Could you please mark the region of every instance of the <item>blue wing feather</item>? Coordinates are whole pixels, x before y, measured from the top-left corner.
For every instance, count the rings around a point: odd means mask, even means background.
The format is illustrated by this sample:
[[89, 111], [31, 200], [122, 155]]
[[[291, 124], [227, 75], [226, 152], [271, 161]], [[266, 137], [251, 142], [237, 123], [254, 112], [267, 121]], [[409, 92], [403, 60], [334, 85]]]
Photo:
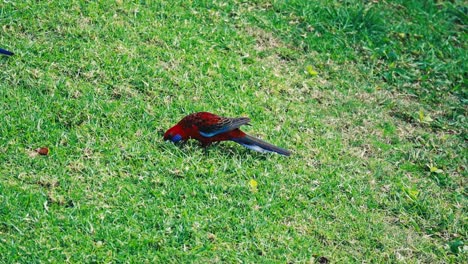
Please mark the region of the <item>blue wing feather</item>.
[[223, 133], [231, 130], [233, 130], [228, 127], [224, 127], [224, 128], [210, 132], [204, 132], [200, 131], [200, 134], [204, 137], [212, 137], [221, 133]]
[[199, 130], [200, 134], [204, 137], [211, 137], [239, 128], [240, 126], [248, 124], [250, 121], [250, 119], [245, 117], [241, 117], [243, 118], [223, 118], [217, 122], [218, 123], [212, 125], [210, 124], [199, 124]]

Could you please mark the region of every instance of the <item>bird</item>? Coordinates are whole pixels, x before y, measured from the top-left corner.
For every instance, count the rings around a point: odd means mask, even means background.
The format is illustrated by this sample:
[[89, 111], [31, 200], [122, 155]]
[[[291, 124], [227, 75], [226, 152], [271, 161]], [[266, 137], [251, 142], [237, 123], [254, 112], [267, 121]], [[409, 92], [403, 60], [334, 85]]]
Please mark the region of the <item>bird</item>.
[[0, 54], [1, 54], [5, 55], [10, 56], [14, 55], [14, 53], [7, 50], [3, 49], [0, 48]]
[[226, 141], [233, 141], [252, 150], [263, 153], [275, 153], [286, 156], [290, 156], [291, 152], [285, 149], [273, 145], [262, 140], [249, 135], [240, 130], [241, 125], [250, 125], [251, 118], [246, 117], [232, 118], [219, 116], [215, 114], [207, 112], [199, 112], [188, 115], [180, 120], [177, 124], [166, 131], [164, 135], [164, 140], [169, 140], [175, 143], [192, 139], [198, 140], [202, 146], [206, 148], [215, 142]]

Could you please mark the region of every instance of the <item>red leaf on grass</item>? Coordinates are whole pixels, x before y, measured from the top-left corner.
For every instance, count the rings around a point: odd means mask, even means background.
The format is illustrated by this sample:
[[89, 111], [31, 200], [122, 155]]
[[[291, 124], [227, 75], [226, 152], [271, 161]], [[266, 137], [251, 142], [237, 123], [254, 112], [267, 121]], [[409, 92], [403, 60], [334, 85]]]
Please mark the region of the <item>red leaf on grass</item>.
[[46, 147], [42, 147], [37, 149], [36, 148], [36, 152], [40, 154], [41, 155], [48, 155], [49, 153], [49, 149]]

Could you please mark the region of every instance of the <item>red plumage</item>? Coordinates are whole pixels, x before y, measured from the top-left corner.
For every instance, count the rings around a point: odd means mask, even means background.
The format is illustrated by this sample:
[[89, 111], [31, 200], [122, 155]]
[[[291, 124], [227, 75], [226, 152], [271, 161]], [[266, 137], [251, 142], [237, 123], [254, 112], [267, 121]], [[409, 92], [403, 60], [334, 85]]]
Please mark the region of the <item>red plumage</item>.
[[289, 156], [290, 152], [287, 150], [280, 148], [254, 137], [248, 135], [239, 129], [240, 126], [249, 124], [250, 119], [246, 117], [235, 118], [221, 117], [211, 113], [205, 112], [198, 112], [185, 117], [174, 126], [164, 133], [164, 140], [170, 140], [174, 142], [183, 141], [190, 139], [197, 139], [204, 147], [208, 146], [214, 142], [225, 141], [230, 140], [238, 143], [250, 149], [261, 152], [274, 152], [282, 155]]

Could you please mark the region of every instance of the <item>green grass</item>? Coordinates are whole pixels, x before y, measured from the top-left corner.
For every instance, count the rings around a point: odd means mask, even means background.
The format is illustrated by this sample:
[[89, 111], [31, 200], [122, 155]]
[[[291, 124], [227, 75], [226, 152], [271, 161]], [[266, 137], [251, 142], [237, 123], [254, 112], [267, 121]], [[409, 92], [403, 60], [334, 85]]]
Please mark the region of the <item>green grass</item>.
[[[4, 263], [65, 262], [203, 263], [207, 262], [292, 263], [316, 262], [467, 263], [467, 115], [467, 7], [460, 1], [260, 1], [121, 1], [102, 3], [73, 1], [11, 1], [0, 4], [0, 46], [16, 53], [15, 57], [0, 57], [0, 256]], [[229, 141], [210, 148], [206, 153], [193, 141], [182, 147], [162, 141], [162, 133], [185, 115], [197, 111], [208, 111], [227, 116], [248, 116], [254, 121], [244, 130], [294, 152], [290, 158], [256, 153]], [[50, 156], [34, 156], [34, 149], [45, 146], [50, 148]], [[258, 183], [257, 192], [248, 184], [253, 178]]]

